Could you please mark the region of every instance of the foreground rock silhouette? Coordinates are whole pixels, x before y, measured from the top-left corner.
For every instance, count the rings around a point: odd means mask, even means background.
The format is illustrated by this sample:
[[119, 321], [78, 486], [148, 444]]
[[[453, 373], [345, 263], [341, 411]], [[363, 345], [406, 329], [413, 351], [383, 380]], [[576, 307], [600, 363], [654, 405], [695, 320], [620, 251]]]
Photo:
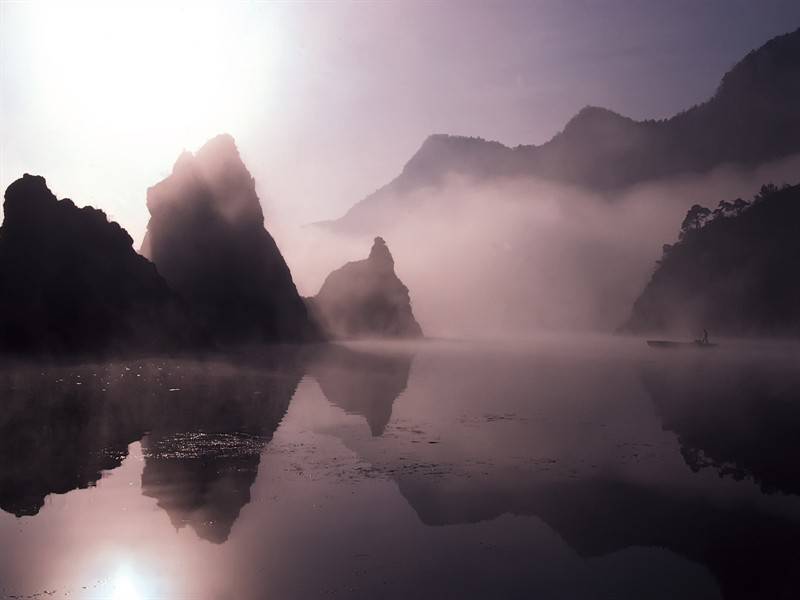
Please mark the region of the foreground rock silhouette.
[[84, 353], [110, 353], [140, 349], [167, 349], [175, 346], [183, 335], [179, 307], [176, 297], [151, 263], [133, 250], [131, 237], [117, 223], [109, 222], [104, 212], [90, 207], [79, 208], [69, 199], [58, 200], [48, 188], [44, 178], [27, 174], [7, 187], [4, 205], [5, 219], [0, 230], [0, 296], [2, 303], [0, 314], [0, 349], [4, 352], [47, 354]]
[[422, 330], [413, 315], [408, 289], [395, 273], [393, 258], [384, 240], [376, 236], [368, 258], [363, 260], [350, 262], [329, 274], [317, 295], [307, 301], [312, 313], [325, 332], [334, 337], [343, 338], [374, 337], [400, 337], [413, 338], [422, 336]]
[[800, 331], [800, 283], [794, 273], [794, 266], [800, 258], [800, 238], [797, 234], [797, 224], [800, 220], [800, 186], [778, 188], [773, 185], [765, 185], [751, 203], [738, 199], [732, 202], [722, 201], [715, 211], [697, 205], [692, 208], [684, 221], [678, 242], [664, 247], [664, 253], [650, 281], [633, 306], [631, 317], [623, 328], [633, 332], [662, 331], [700, 332], [704, 327], [715, 334], [748, 335], [797, 335]]
[[194, 319], [211, 338], [221, 343], [310, 340], [319, 336], [309, 318], [305, 305], [298, 293], [288, 267], [275, 242], [264, 226], [264, 217], [253, 179], [241, 159], [232, 137], [220, 135], [206, 143], [195, 155], [185, 151], [178, 159], [171, 175], [148, 190], [147, 205], [151, 215], [141, 252], [153, 261], [170, 286], [183, 297], [192, 308]]

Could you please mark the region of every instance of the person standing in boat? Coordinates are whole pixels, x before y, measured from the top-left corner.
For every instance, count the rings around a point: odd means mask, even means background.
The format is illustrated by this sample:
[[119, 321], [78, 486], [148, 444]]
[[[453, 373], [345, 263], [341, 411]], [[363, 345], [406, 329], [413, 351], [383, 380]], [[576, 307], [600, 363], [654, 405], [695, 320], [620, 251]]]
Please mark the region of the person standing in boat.
[[709, 344], [709, 338], [708, 332], [704, 327], [703, 332], [703, 336], [701, 340], [701, 344], [705, 345]]

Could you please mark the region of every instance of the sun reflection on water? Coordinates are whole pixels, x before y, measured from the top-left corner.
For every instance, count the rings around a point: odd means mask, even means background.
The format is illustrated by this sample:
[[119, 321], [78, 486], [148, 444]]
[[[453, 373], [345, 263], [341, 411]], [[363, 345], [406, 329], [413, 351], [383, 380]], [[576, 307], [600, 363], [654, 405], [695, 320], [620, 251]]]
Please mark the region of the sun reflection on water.
[[147, 597], [144, 592], [144, 587], [141, 579], [129, 568], [124, 568], [117, 572], [114, 578], [112, 591], [111, 600], [143, 600]]

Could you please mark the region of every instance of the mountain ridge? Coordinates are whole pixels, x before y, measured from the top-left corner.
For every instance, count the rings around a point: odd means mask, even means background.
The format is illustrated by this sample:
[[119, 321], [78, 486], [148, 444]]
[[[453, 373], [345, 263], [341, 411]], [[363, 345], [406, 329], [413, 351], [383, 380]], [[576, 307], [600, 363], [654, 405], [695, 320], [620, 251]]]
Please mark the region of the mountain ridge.
[[800, 116], [791, 109], [800, 99], [800, 28], [774, 38], [749, 53], [725, 73], [711, 99], [664, 119], [637, 121], [606, 108], [587, 105], [568, 121], [560, 132], [541, 145], [520, 145], [513, 147], [481, 138], [442, 134], [431, 134], [394, 179], [355, 204], [340, 218], [318, 224], [343, 232], [374, 233], [392, 219], [380, 213], [401, 209], [397, 197], [423, 188], [440, 186], [449, 175], [461, 175], [481, 180], [509, 177], [538, 177], [609, 194], [634, 184], [680, 174], [702, 173], [724, 164], [753, 166], [800, 152]]

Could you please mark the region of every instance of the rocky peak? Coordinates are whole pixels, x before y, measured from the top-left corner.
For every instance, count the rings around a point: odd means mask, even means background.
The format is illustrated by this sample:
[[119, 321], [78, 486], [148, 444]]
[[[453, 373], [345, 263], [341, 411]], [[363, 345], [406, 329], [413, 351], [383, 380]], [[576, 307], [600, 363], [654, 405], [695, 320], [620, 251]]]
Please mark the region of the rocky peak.
[[262, 208], [255, 190], [255, 181], [244, 164], [231, 135], [221, 135], [212, 139], [193, 155], [185, 151], [179, 156], [171, 175], [148, 190], [147, 205], [151, 215], [141, 253], [151, 258], [170, 285], [196, 309], [198, 321], [206, 324], [212, 338], [225, 342], [296, 340], [314, 337], [305, 307], [297, 291], [288, 268], [273, 238], [265, 228]]
[[392, 256], [385, 241], [382, 237], [376, 237], [368, 257], [369, 261], [379, 268], [386, 268], [392, 270], [394, 269], [394, 261]]
[[412, 313], [409, 290], [395, 274], [393, 258], [383, 238], [376, 236], [368, 258], [348, 263], [328, 275], [316, 297], [307, 300], [313, 315], [322, 329], [332, 336], [342, 338], [373, 337], [422, 337], [422, 332]]

